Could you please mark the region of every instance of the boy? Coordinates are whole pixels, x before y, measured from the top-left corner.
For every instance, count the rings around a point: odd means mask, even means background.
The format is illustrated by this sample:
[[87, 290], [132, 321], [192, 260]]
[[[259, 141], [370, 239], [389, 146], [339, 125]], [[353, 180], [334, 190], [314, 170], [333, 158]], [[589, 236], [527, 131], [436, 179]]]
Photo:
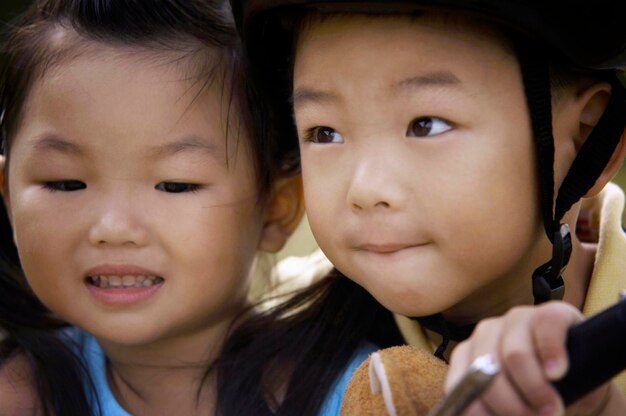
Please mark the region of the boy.
[[[624, 160], [624, 88], [616, 76], [617, 69], [626, 67], [626, 38], [616, 4], [597, 5], [591, 11], [582, 3], [428, 1], [382, 2], [346, 1], [250, 1], [234, 4], [260, 91], [269, 101], [276, 132], [299, 144], [308, 218], [317, 241], [332, 263], [396, 314], [415, 318], [420, 324], [397, 318], [408, 342], [436, 350], [437, 356], [448, 357], [452, 342], [465, 340], [479, 320], [503, 314], [515, 306], [559, 300], [591, 314], [614, 302], [626, 276], [606, 271], [624, 269], [612, 253], [626, 247], [626, 240], [616, 218], [624, 196], [613, 186], [605, 187]], [[559, 413], [560, 402], [547, 381], [563, 374], [563, 364], [542, 372], [535, 358], [534, 343], [518, 343], [516, 353], [500, 356], [505, 371], [471, 412], [500, 414]], [[595, 197], [595, 218], [602, 205], [599, 247], [575, 235], [582, 197]], [[612, 383], [578, 404], [578, 409], [613, 411], [624, 405], [623, 393]], [[561, 304], [547, 307], [558, 328], [552, 330], [562, 345], [566, 327], [578, 318], [569, 307]], [[517, 335], [533, 331], [530, 316], [545, 309], [516, 309], [525, 319], [497, 321], [497, 328], [518, 328]], [[454, 358], [449, 385], [468, 361]], [[498, 350], [495, 342], [480, 351]], [[518, 365], [508, 367], [510, 356]]]

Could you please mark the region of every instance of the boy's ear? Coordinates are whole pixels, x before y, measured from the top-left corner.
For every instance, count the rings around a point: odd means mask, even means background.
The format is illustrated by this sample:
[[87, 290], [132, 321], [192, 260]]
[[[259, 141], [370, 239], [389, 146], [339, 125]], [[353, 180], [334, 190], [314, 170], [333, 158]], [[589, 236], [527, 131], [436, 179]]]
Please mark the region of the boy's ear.
[[[598, 123], [606, 108], [611, 95], [611, 88], [609, 84], [605, 83], [597, 83], [588, 88], [578, 96], [581, 110], [579, 120], [579, 133], [577, 139], [576, 148], [579, 149]], [[585, 197], [591, 197], [597, 195], [604, 187], [617, 173], [621, 167], [626, 155], [626, 129], [622, 134], [620, 139], [608, 163], [594, 184], [585, 195]]]
[[260, 250], [265, 252], [276, 253], [284, 246], [290, 236], [299, 224], [304, 214], [304, 203], [301, 176], [298, 175], [287, 179], [280, 180], [272, 194], [268, 205], [262, 234], [259, 246]]

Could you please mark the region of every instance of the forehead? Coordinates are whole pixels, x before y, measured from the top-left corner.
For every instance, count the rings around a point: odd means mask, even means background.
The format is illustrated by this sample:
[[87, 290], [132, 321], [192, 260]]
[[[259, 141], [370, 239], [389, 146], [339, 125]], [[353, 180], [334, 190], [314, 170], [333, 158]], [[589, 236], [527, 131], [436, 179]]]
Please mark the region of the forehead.
[[408, 54], [418, 51], [423, 54], [420, 58], [421, 63], [428, 64], [446, 55], [435, 52], [456, 51], [462, 50], [464, 55], [472, 55], [474, 59], [492, 59], [495, 54], [502, 59], [515, 60], [513, 49], [507, 38], [499, 28], [480, 19], [475, 19], [457, 14], [425, 12], [417, 15], [382, 15], [347, 13], [323, 14], [314, 14], [307, 17], [300, 25], [296, 45], [296, 59], [301, 58], [304, 52], [321, 52], [333, 49], [333, 45], [342, 47], [348, 44], [347, 53], [343, 61], [349, 60], [353, 55], [359, 55], [363, 60], [364, 51], [371, 51], [373, 56], [386, 52], [404, 51]]
[[17, 101], [4, 120], [8, 135], [7, 150], [11, 146], [16, 130], [20, 128], [34, 91], [43, 85], [63, 78], [71, 80], [72, 76], [63, 75], [69, 69], [81, 67], [85, 70], [78, 71], [78, 76], [85, 76], [97, 72], [102, 63], [125, 63], [128, 76], [140, 75], [136, 69], [149, 67], [169, 70], [169, 79], [187, 83], [186, 88], [198, 94], [208, 86], [220, 85], [223, 96], [227, 96], [231, 85], [228, 70], [228, 60], [222, 49], [202, 43], [196, 39], [182, 36], [177, 38], [172, 36], [160, 38], [156, 36], [143, 40], [124, 40], [124, 35], [108, 39], [97, 39], [88, 34], [79, 33], [68, 25], [58, 24], [46, 28], [42, 28], [38, 36], [33, 35], [31, 40], [36, 44], [30, 49], [16, 52], [16, 59], [20, 60], [24, 69], [21, 76], [14, 75], [20, 93], [14, 97]]
[[[223, 81], [207, 83], [205, 79], [189, 78], [188, 71], [181, 62], [144, 52], [131, 53], [129, 49], [104, 46], [58, 62], [43, 75], [33, 86], [23, 108], [22, 121], [15, 134], [14, 150], [29, 148], [41, 138], [60, 137], [72, 147], [47, 146], [43, 148], [61, 150], [66, 154], [92, 153], [115, 152], [115, 148], [140, 151], [144, 147], [168, 143], [185, 137], [186, 149], [192, 137], [203, 137], [192, 142], [209, 142], [206, 146], [225, 150], [228, 134], [225, 127], [229, 122], [225, 119], [236, 116], [235, 112], [228, 112], [228, 94], [224, 94]], [[67, 152], [78, 147], [82, 152]], [[233, 124], [240, 121], [235, 117]]]
[[208, 78], [214, 75], [223, 75], [217, 70], [221, 67], [220, 51], [216, 48], [212, 48], [198, 44], [193, 40], [170, 40], [130, 43], [116, 40], [106, 41], [100, 41], [86, 38], [71, 31], [64, 30], [52, 32], [48, 40], [48, 46], [42, 50], [41, 56], [38, 61], [33, 63], [38, 69], [35, 80], [39, 82], [48, 78], [61, 75], [70, 67], [90, 65], [95, 68], [104, 64], [113, 63], [117, 65], [126, 65], [129, 69], [133, 67], [151, 67], [169, 71], [172, 74], [176, 74], [178, 79], [193, 82], [201, 78]]
[[[338, 14], [327, 16], [314, 16], [303, 22], [296, 46], [294, 73], [294, 87], [296, 91], [301, 87], [319, 89], [359, 89], [366, 85], [368, 89], [374, 88], [395, 91], [397, 85], [417, 85], [412, 82], [405, 84], [407, 80], [435, 77], [434, 81], [457, 78], [467, 93], [485, 95], [489, 93], [502, 94], [496, 89], [506, 87], [520, 87], [519, 70], [515, 57], [505, 38], [495, 28], [454, 15], [424, 14], [417, 16], [379, 16], [359, 14]], [[431, 80], [429, 84], [442, 84]]]

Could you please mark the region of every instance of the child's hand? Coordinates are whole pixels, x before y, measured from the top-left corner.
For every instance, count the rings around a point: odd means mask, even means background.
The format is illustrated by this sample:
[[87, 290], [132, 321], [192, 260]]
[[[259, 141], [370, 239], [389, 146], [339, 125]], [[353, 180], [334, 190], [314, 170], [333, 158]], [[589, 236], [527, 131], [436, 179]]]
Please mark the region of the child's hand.
[[[565, 343], [568, 328], [582, 320], [582, 314], [574, 307], [563, 302], [551, 302], [535, 307], [515, 307], [502, 317], [483, 320], [477, 326], [471, 338], [457, 346], [452, 355], [445, 388], [447, 393], [458, 382], [475, 358], [487, 353], [492, 354], [501, 367], [501, 372], [495, 379], [484, 394], [471, 405], [465, 415], [556, 415], [564, 413], [562, 402], [556, 391], [550, 383], [562, 377], [568, 370], [568, 361]], [[567, 409], [567, 414], [576, 415], [625, 414], [626, 405], [623, 395], [609, 382], [578, 401]]]

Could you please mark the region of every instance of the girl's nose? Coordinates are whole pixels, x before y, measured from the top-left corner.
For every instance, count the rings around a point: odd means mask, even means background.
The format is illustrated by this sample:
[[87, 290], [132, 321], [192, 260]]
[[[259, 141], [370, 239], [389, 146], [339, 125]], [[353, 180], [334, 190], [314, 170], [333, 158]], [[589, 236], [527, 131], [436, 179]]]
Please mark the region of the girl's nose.
[[96, 217], [89, 231], [89, 240], [92, 245], [97, 246], [109, 245], [112, 246], [135, 246], [140, 247], [148, 244], [148, 231], [143, 223], [140, 208], [130, 200], [130, 197], [125, 200], [113, 202], [103, 205], [100, 209], [96, 208]]
[[402, 178], [392, 165], [385, 163], [384, 159], [375, 157], [368, 159], [361, 158], [356, 165], [349, 186], [347, 197], [348, 203], [354, 211], [367, 211], [371, 210], [384, 211], [389, 211], [402, 209], [405, 205], [407, 197], [407, 191], [402, 185]]

